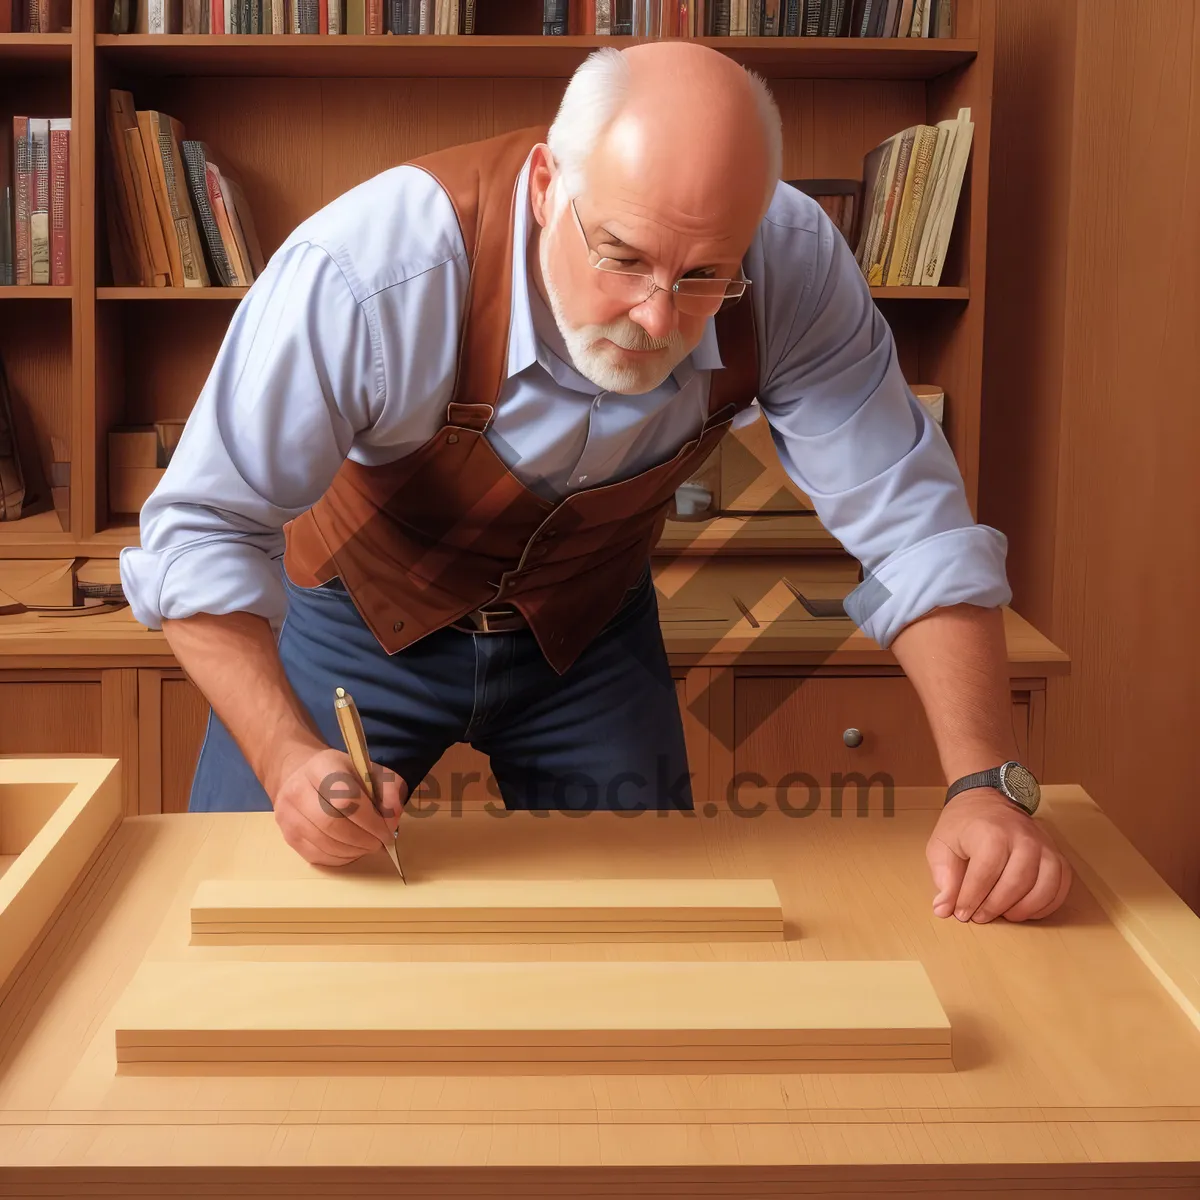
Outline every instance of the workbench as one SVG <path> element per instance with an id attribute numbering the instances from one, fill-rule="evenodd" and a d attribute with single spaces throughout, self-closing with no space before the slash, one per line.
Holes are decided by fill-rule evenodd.
<path id="1" fill-rule="evenodd" d="M 189 903 L 206 879 L 290 879 L 321 874 L 286 847 L 270 814 L 186 814 L 122 817 L 114 797 L 112 830 L 0 1006 L 0 1194 L 162 1196 L 379 1195 L 764 1196 L 997 1195 L 1120 1197 L 1200 1194 L 1200 923 L 1078 787 L 1052 784 L 1037 815 L 1073 863 L 1076 884 L 1061 910 L 1040 922 L 971 924 L 935 917 L 924 848 L 941 806 L 940 788 L 908 788 L 836 811 L 828 793 L 802 817 L 771 790 L 743 792 L 744 810 L 626 816 L 434 811 L 401 821 L 403 856 L 411 879 L 770 878 L 777 887 L 785 918 L 783 941 L 532 945 L 189 945 Z M 930 1073 L 487 1075 L 126 1075 L 115 1072 L 111 1011 L 140 962 L 215 958 L 294 961 L 609 960 L 918 959 L 950 1020 L 953 1070 Z M 392 869 L 382 851 L 343 870 L 384 876 Z M 396 1005 L 419 1002 L 397 985 Z"/>

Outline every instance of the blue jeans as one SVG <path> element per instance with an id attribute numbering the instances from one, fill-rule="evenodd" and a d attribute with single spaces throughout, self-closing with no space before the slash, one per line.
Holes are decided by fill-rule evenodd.
<path id="1" fill-rule="evenodd" d="M 529 629 L 486 634 L 442 628 L 392 655 L 383 650 L 338 581 L 315 588 L 298 587 L 280 570 L 289 602 L 277 646 L 288 681 L 329 745 L 344 750 L 333 707 L 334 688 L 343 685 L 357 703 L 372 760 L 400 774 L 412 793 L 450 745 L 464 741 L 490 757 L 491 773 L 506 808 L 597 810 L 692 809 L 693 803 L 680 714 L 662 638 L 649 563 L 638 582 L 629 590 L 620 609 L 561 677 L 546 661 Z M 211 711 L 188 802 L 190 811 L 270 811 L 270 799 L 222 722 Z"/>

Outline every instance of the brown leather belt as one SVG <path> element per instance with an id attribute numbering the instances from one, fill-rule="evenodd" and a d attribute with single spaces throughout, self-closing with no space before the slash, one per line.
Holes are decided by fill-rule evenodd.
<path id="1" fill-rule="evenodd" d="M 528 628 L 528 624 L 524 616 L 516 608 L 495 606 L 491 608 L 478 608 L 451 623 L 450 627 L 461 631 L 473 633 L 492 633 L 507 632 Z"/>

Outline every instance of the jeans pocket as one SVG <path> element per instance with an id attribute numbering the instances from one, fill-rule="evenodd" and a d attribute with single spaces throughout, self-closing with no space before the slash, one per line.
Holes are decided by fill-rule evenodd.
<path id="1" fill-rule="evenodd" d="M 307 598 L 312 597 L 345 600 L 349 598 L 348 594 L 338 577 L 314 587 L 303 586 L 294 582 L 288 574 L 285 566 L 281 559 L 280 573 L 285 591 L 294 596 Z"/>

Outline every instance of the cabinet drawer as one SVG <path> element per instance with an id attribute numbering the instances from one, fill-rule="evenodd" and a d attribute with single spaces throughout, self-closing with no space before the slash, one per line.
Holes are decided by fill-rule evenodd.
<path id="1" fill-rule="evenodd" d="M 814 778 L 821 787 L 829 787 L 838 775 L 856 772 L 869 778 L 879 772 L 897 785 L 943 785 L 945 781 L 936 746 L 917 693 L 906 677 L 742 677 L 736 682 L 734 771 L 761 775 L 770 787 L 787 774 L 801 771 Z M 1028 692 L 1013 694 L 1013 722 L 1018 747 L 1028 747 L 1030 713 Z"/>

